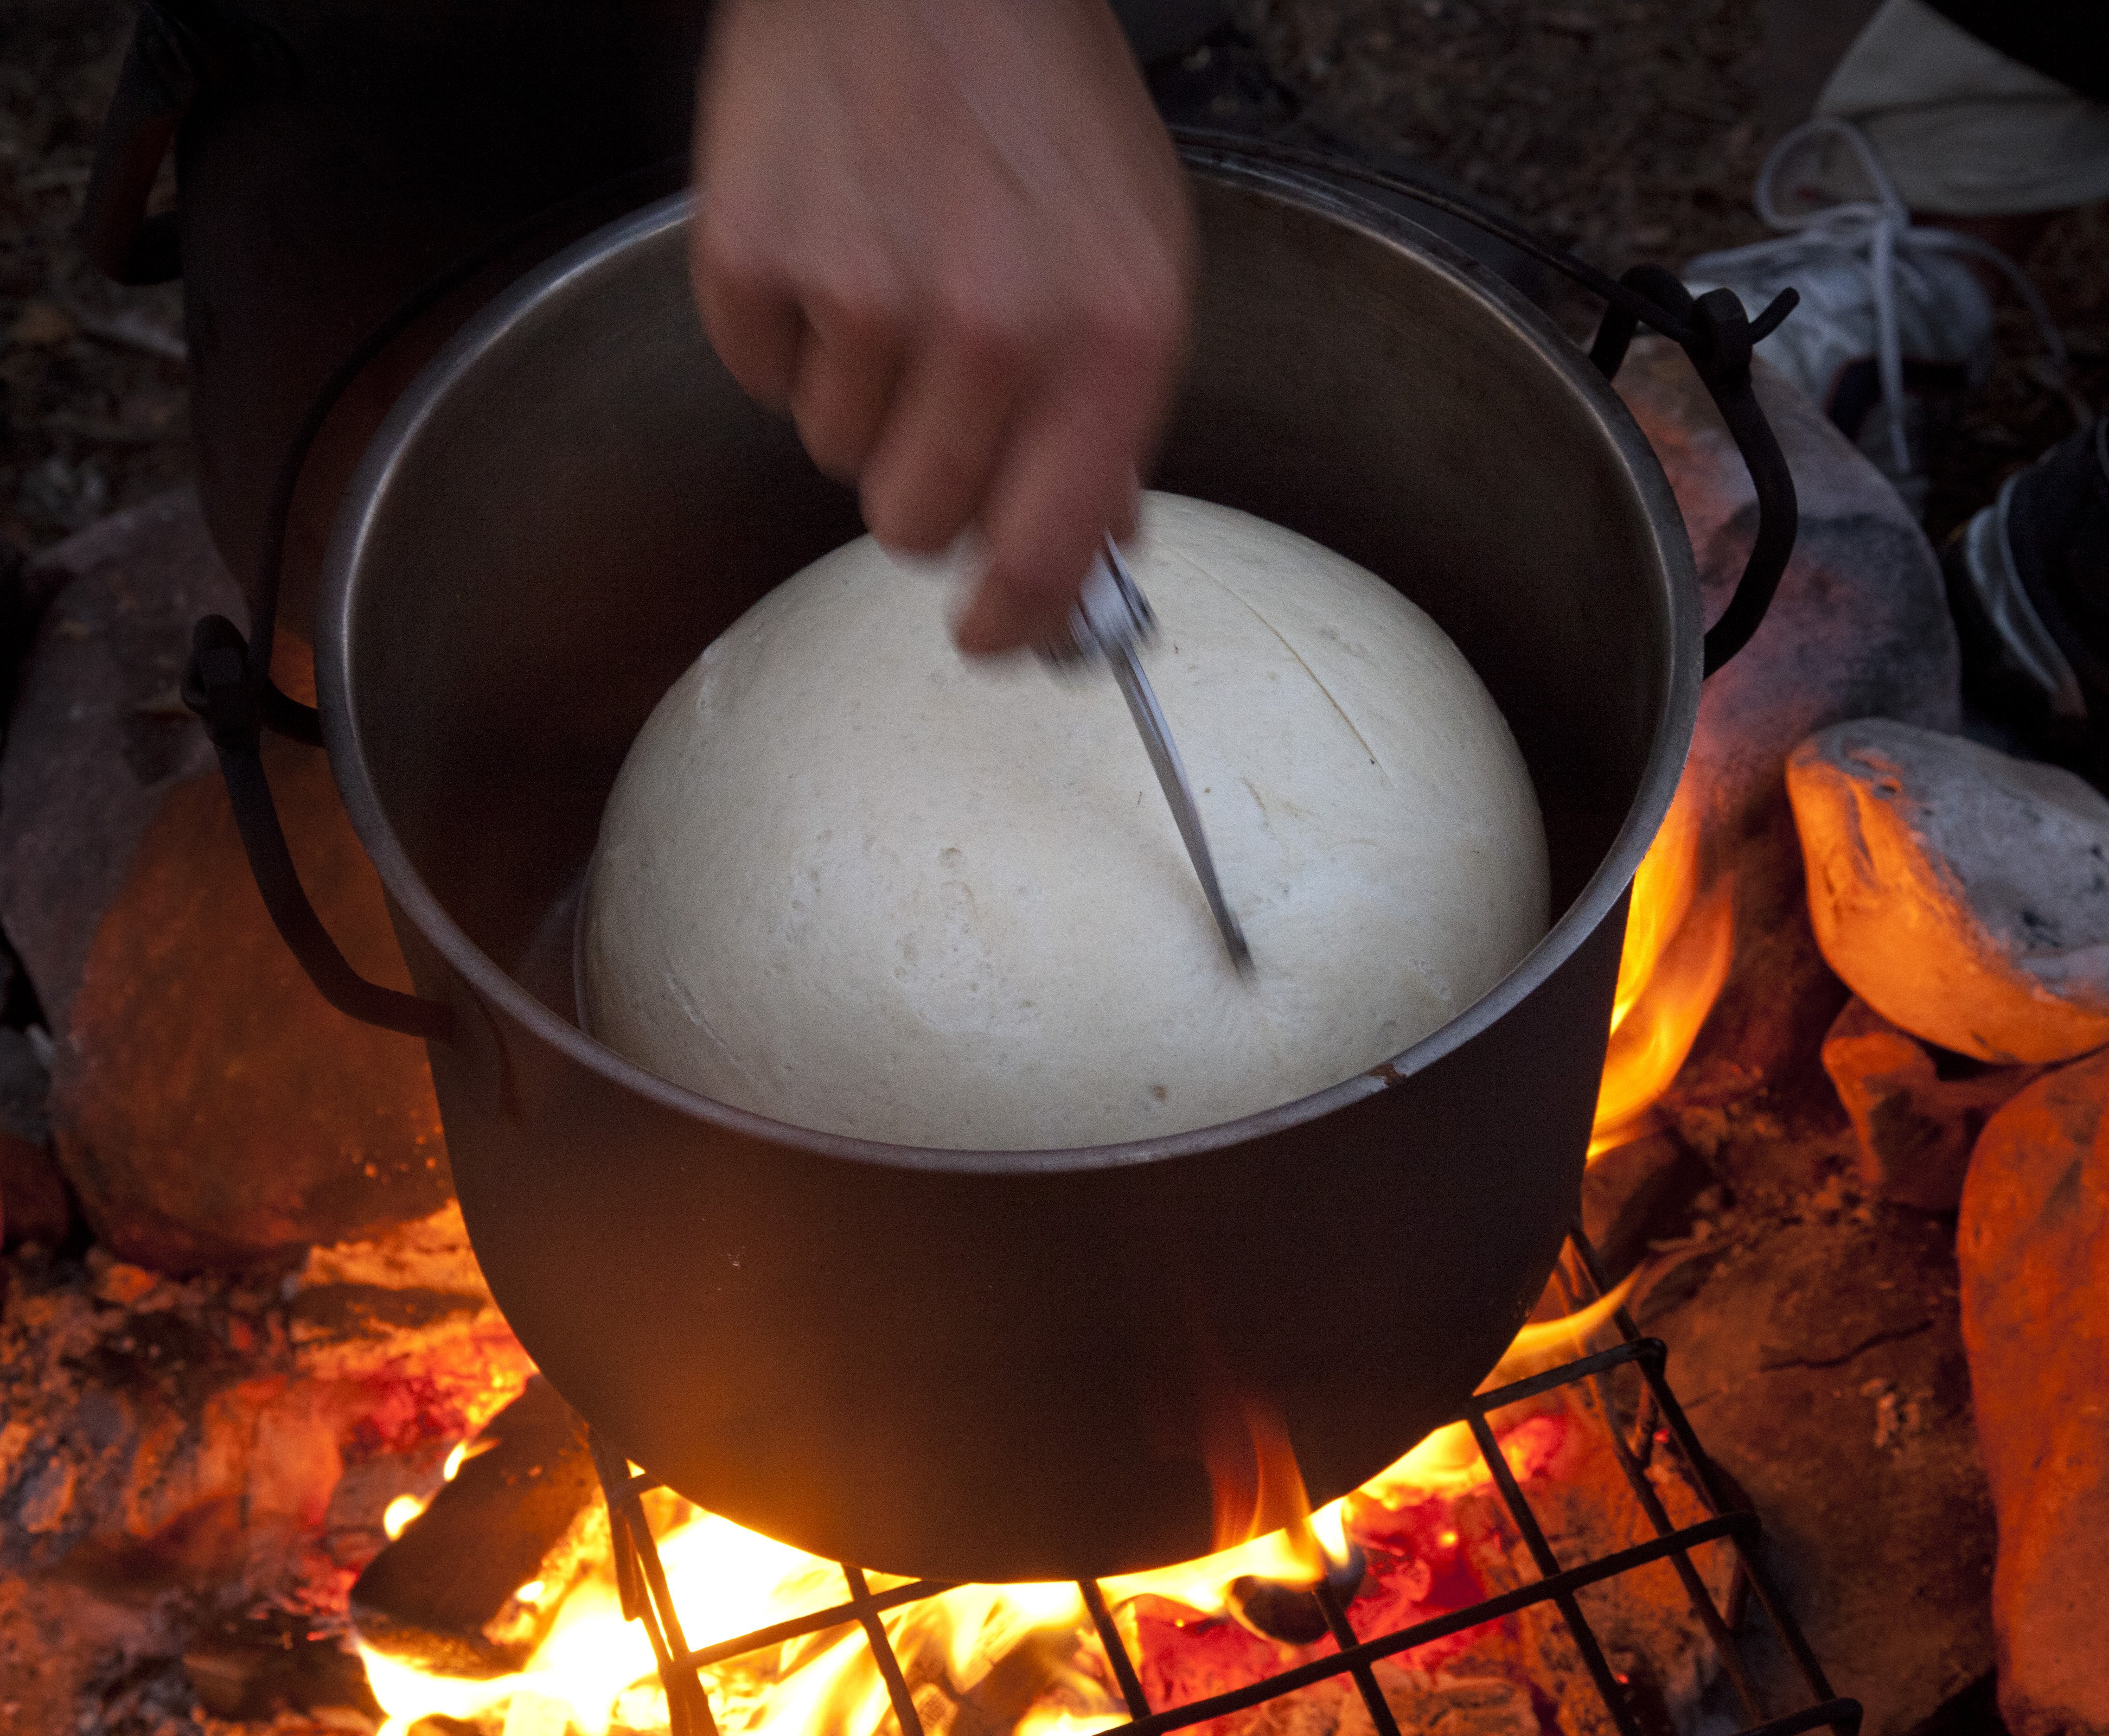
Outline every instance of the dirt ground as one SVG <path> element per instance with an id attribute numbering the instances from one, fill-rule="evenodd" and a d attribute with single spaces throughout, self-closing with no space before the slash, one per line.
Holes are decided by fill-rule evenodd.
<path id="1" fill-rule="evenodd" d="M 81 255 L 73 237 L 97 135 L 130 28 L 133 8 L 116 0 L 0 0 L 0 547 L 32 552 L 111 511 L 162 490 L 191 472 L 182 358 L 180 292 L 174 286 L 123 291 L 102 281 Z"/>

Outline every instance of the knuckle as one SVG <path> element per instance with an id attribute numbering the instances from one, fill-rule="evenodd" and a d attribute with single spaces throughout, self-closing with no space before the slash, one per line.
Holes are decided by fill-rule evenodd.
<path id="1" fill-rule="evenodd" d="M 1041 335 L 1041 322 L 1021 298 L 1003 295 L 985 286 L 969 282 L 942 286 L 935 300 L 935 318 L 944 342 L 977 372 L 996 372 L 1014 370 L 1032 351 Z"/>
<path id="2" fill-rule="evenodd" d="M 692 232 L 690 258 L 698 276 L 736 291 L 756 291 L 771 278 L 767 250 L 761 237 L 721 206 L 715 203 L 707 206 Z"/>
<path id="3" fill-rule="evenodd" d="M 861 489 L 860 507 L 867 525 L 882 544 L 918 553 L 937 553 L 949 546 L 965 525 L 967 515 L 935 494 L 892 480 L 874 480 Z"/>
<path id="4" fill-rule="evenodd" d="M 869 453 L 869 441 L 851 420 L 837 413 L 832 407 L 806 399 L 793 405 L 793 417 L 802 442 L 816 467 L 837 480 L 847 481 L 856 477 Z"/>
<path id="5" fill-rule="evenodd" d="M 846 485 L 855 483 L 860 468 L 856 458 L 842 444 L 807 431 L 806 425 L 801 423 L 801 439 L 815 467 L 831 480 Z"/>
<path id="6" fill-rule="evenodd" d="M 1148 272 L 1106 282 L 1085 304 L 1081 322 L 1086 340 L 1101 348 L 1140 363 L 1159 363 L 1175 352 L 1182 340 L 1187 315 L 1187 302 L 1183 282 L 1172 273 Z"/>
<path id="7" fill-rule="evenodd" d="M 873 345 L 896 340 L 906 324 L 902 301 L 888 274 L 875 271 L 845 271 L 830 273 L 810 295 L 809 309 L 815 324 L 853 344 Z"/>

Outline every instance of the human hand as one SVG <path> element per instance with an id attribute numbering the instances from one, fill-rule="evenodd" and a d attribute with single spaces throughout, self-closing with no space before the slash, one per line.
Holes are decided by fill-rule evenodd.
<path id="1" fill-rule="evenodd" d="M 735 379 L 760 401 L 788 411 L 816 464 L 859 487 L 865 521 L 883 544 L 915 552 L 941 551 L 971 525 L 988 564 L 954 630 L 963 651 L 993 653 L 1058 636 L 1103 531 L 1123 537 L 1134 529 L 1138 468 L 1161 425 L 1185 343 L 1194 244 L 1190 200 L 1176 158 L 1105 0 L 721 0 L 702 79 L 695 142 L 701 210 L 692 231 L 690 271 L 707 332 Z"/>

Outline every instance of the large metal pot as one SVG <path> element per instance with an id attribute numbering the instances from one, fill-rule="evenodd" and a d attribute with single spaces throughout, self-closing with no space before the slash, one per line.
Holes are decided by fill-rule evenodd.
<path id="1" fill-rule="evenodd" d="M 1354 1486 L 1448 1417 L 1497 1357 L 1537 1296 L 1574 1211 L 1605 1042 L 1629 881 L 1673 795 L 1693 726 L 1702 668 L 1697 590 L 1682 520 L 1653 454 L 1598 371 L 1535 309 L 1422 229 L 1259 155 L 1190 147 L 1205 246 L 1192 370 L 1154 481 L 1282 522 L 1363 563 L 1411 596 L 1456 638 L 1501 703 L 1534 776 L 1550 837 L 1556 923 L 1541 945 L 1475 1007 L 1389 1063 L 1270 1112 L 1180 1137 L 1089 1150 L 989 1153 L 888 1148 L 775 1124 L 671 1085 L 594 1043 L 575 1025 L 566 960 L 571 909 L 607 789 L 647 711 L 698 651 L 767 589 L 860 530 L 852 499 L 811 467 L 789 429 L 747 402 L 705 345 L 689 299 L 678 200 L 616 223 L 525 280 L 467 327 L 399 402 L 357 473 L 331 547 L 317 641 L 323 730 L 351 816 L 386 886 L 422 1007 L 323 973 L 333 999 L 427 1035 L 461 1205 L 490 1287 L 523 1343 L 567 1399 L 620 1450 L 708 1508 L 826 1556 L 946 1579 L 1063 1578 L 1203 1553 L 1212 1544 L 1208 1458 L 1249 1460 L 1252 1418 L 1280 1420 L 1315 1501 Z M 307 957 L 326 951 L 255 815 L 262 796 L 235 742 L 239 647 L 230 640 L 193 665 L 269 899 Z"/>

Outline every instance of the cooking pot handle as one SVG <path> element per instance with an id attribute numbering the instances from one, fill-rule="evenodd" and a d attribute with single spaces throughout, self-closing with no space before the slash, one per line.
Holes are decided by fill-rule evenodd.
<path id="1" fill-rule="evenodd" d="M 1755 394 L 1750 365 L 1754 344 L 1792 311 L 1794 291 L 1789 289 L 1754 324 L 1733 291 L 1718 287 L 1695 300 L 1678 277 L 1660 265 L 1643 264 L 1627 271 L 1622 282 L 1688 322 L 1689 334 L 1678 340 L 1706 386 L 1751 476 L 1759 511 L 1756 537 L 1730 602 L 1704 636 L 1703 674 L 1711 676 L 1747 644 L 1766 615 L 1791 557 L 1798 533 L 1798 503 L 1791 471 Z M 1591 351 L 1591 358 L 1608 381 L 1614 377 L 1643 316 L 1625 305 L 1608 305 Z M 1786 300 L 1777 318 L 1768 318 Z"/>
<path id="2" fill-rule="evenodd" d="M 280 935 L 323 998 L 340 1011 L 368 1024 L 431 1040 L 453 1041 L 455 1021 L 452 1007 L 369 982 L 357 974 L 324 928 L 301 886 L 285 840 L 260 756 L 264 729 L 318 747 L 323 744 L 318 711 L 284 693 L 270 678 L 278 591 L 292 503 L 310 450 L 329 414 L 366 367 L 418 318 L 504 252 L 588 202 L 658 176 L 666 165 L 655 162 L 632 169 L 561 199 L 492 237 L 426 281 L 352 347 L 309 403 L 282 458 L 270 498 L 253 597 L 250 641 L 225 617 L 209 616 L 198 622 L 180 692 L 212 739 L 253 876 Z"/>
<path id="3" fill-rule="evenodd" d="M 354 1019 L 431 1041 L 451 1041 L 456 1017 L 449 1005 L 387 988 L 359 976 L 328 935 L 300 882 L 277 812 L 260 754 L 268 702 L 248 674 L 246 642 L 232 622 L 215 615 L 198 621 L 183 684 L 184 701 L 200 716 L 214 745 L 249 864 L 274 925 L 318 990 L 330 1004 Z"/>
<path id="4" fill-rule="evenodd" d="M 1759 513 L 1757 535 L 1729 603 L 1705 635 L 1703 672 L 1713 674 L 1747 643 L 1765 616 L 1793 550 L 1798 530 L 1798 507 L 1791 473 L 1754 391 L 1750 366 L 1754 345 L 1776 329 L 1799 303 L 1797 292 L 1787 288 L 1753 319 L 1732 291 L 1718 288 L 1696 300 L 1673 273 L 1658 265 L 1637 265 L 1616 281 L 1529 231 L 1470 201 L 1346 156 L 1270 141 L 1200 129 L 1175 128 L 1173 133 L 1189 159 L 1258 160 L 1309 172 L 1324 179 L 1351 180 L 1423 204 L 1466 223 L 1565 276 L 1605 302 L 1606 309 L 1589 355 L 1607 381 L 1614 377 L 1636 333 L 1644 325 L 1669 338 L 1683 349 L 1704 381 L 1752 478 Z"/>

